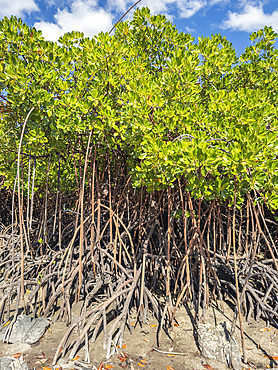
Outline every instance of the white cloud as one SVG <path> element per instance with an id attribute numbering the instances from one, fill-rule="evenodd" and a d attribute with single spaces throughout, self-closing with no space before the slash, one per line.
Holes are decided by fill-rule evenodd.
<path id="1" fill-rule="evenodd" d="M 134 0 L 108 0 L 106 10 L 98 5 L 98 0 L 74 0 L 68 8 L 59 9 L 54 16 L 54 22 L 49 22 L 41 21 L 34 24 L 35 28 L 42 30 L 43 36 L 48 40 L 55 41 L 66 32 L 75 31 L 82 31 L 87 36 L 91 37 L 101 31 L 105 32 L 110 30 L 115 22 L 134 4 Z M 149 7 L 152 14 L 164 14 L 169 20 L 173 21 L 174 16 L 172 10 L 175 10 L 180 18 L 188 18 L 192 16 L 201 9 L 207 5 L 207 0 L 142 0 L 138 5 L 140 8 L 144 6 Z M 130 19 L 136 7 L 127 15 L 126 19 Z M 58 0 L 47 0 L 49 5 L 53 5 Z M 212 1 L 220 1 L 218 0 L 209 0 Z"/>
<path id="2" fill-rule="evenodd" d="M 218 6 L 218 4 L 221 5 L 225 5 L 231 1 L 229 0 L 210 0 L 209 2 L 209 6 L 212 6 L 217 4 Z"/>
<path id="3" fill-rule="evenodd" d="M 34 24 L 36 28 L 41 30 L 46 40 L 55 41 L 62 35 L 67 32 L 74 31 L 84 32 L 85 36 L 92 37 L 102 31 L 104 32 L 109 31 L 112 27 L 112 14 L 97 6 L 96 0 L 75 0 L 70 7 L 70 11 L 66 9 L 58 10 L 54 17 L 56 23 L 45 22 L 41 21 Z"/>
<path id="4" fill-rule="evenodd" d="M 185 28 L 185 32 L 190 34 L 195 33 L 196 33 L 196 29 L 195 28 L 191 28 L 187 26 Z"/>
<path id="5" fill-rule="evenodd" d="M 34 25 L 34 26 L 37 30 L 41 30 L 43 35 L 46 40 L 51 41 L 57 41 L 60 36 L 61 36 L 68 31 L 63 30 L 60 26 L 54 23 L 46 22 L 40 21 L 42 22 L 36 22 Z"/>
<path id="6" fill-rule="evenodd" d="M 239 30 L 241 31 L 252 32 L 264 27 L 265 26 L 272 26 L 275 31 L 278 31 L 278 9 L 270 14 L 265 13 L 261 4 L 257 6 L 250 4 L 246 3 L 242 12 L 241 13 L 231 12 L 228 13 L 228 19 L 222 23 L 222 28 L 225 29 Z"/>
<path id="7" fill-rule="evenodd" d="M 125 13 L 132 4 L 130 5 L 128 5 L 129 1 L 125 0 L 108 0 L 108 9 L 112 11 L 121 12 Z"/>
<path id="8" fill-rule="evenodd" d="M 142 6 L 148 6 L 153 14 L 161 13 L 166 15 L 165 13 L 169 12 L 171 7 L 175 6 L 179 17 L 184 18 L 189 18 L 195 14 L 207 5 L 207 0 L 142 0 Z M 141 7 L 141 2 L 140 5 Z"/>
<path id="9" fill-rule="evenodd" d="M 25 13 L 30 13 L 34 11 L 38 11 L 39 9 L 34 0 L 23 0 L 25 1 L 19 0 L 0 0 L 0 17 L 2 18 L 5 16 L 11 17 L 9 16 L 13 15 L 18 17 L 22 17 Z"/>
<path id="10" fill-rule="evenodd" d="M 142 3 L 143 4 L 139 3 L 140 7 L 148 7 L 150 10 L 152 14 L 164 14 L 168 12 L 171 5 L 176 3 L 176 0 L 143 0 Z"/>
<path id="11" fill-rule="evenodd" d="M 195 14 L 207 5 L 207 0 L 142 0 L 138 5 L 138 7 L 148 7 L 152 14 L 164 14 L 168 19 L 172 20 L 174 17 L 173 12 L 177 13 L 179 17 L 184 18 L 189 18 Z M 108 0 L 108 7 L 113 11 L 120 12 L 124 13 L 126 11 L 134 4 L 134 0 Z M 210 0 L 209 6 L 219 2 L 225 2 L 230 0 Z M 128 14 L 127 19 L 130 19 L 133 12 L 135 8 Z"/>
<path id="12" fill-rule="evenodd" d="M 182 18 L 189 18 L 196 14 L 198 11 L 207 6 L 207 1 L 205 0 L 186 0 L 188 1 L 181 0 L 177 0 L 177 4 L 179 15 Z"/>

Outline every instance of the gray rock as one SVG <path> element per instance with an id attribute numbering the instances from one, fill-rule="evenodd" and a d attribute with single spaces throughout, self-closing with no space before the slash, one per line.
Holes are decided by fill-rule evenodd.
<path id="1" fill-rule="evenodd" d="M 17 318 L 12 328 L 10 335 L 8 339 L 8 343 L 15 343 L 17 342 L 31 344 L 36 343 L 43 335 L 46 329 L 49 325 L 48 319 L 38 318 L 33 318 L 25 315 L 21 315 L 17 317 Z M 0 341 L 6 340 L 5 336 L 6 332 L 9 328 L 9 325 L 1 330 L 0 335 Z"/>
<path id="2" fill-rule="evenodd" d="M 232 336 L 227 328 L 226 321 L 215 326 L 208 324 L 204 324 L 198 323 L 197 332 L 197 341 L 201 352 L 204 357 L 216 359 L 218 361 L 226 364 L 236 370 L 241 370 L 241 355 L 239 347 L 236 341 Z"/>
<path id="3" fill-rule="evenodd" d="M 28 370 L 28 367 L 26 363 L 21 359 L 5 358 L 1 358 L 0 361 L 0 370 Z"/>

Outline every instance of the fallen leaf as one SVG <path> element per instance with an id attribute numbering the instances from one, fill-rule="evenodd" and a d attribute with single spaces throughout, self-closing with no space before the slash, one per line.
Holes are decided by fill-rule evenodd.
<path id="1" fill-rule="evenodd" d="M 144 338 L 142 340 L 146 342 L 149 342 L 149 340 Z"/>
<path id="2" fill-rule="evenodd" d="M 143 359 L 138 362 L 137 361 L 138 366 L 142 367 L 146 367 L 149 366 L 149 362 L 144 358 Z"/>
<path id="3" fill-rule="evenodd" d="M 135 323 L 133 322 L 132 321 L 131 326 L 135 326 Z"/>
<path id="4" fill-rule="evenodd" d="M 52 368 L 50 367 L 44 367 L 41 369 L 46 370 L 52 370 Z"/>
<path id="5" fill-rule="evenodd" d="M 266 327 L 264 328 L 262 328 L 261 327 L 260 332 L 264 332 L 268 330 Z"/>
<path id="6" fill-rule="evenodd" d="M 70 361 L 77 361 L 78 360 L 80 356 L 77 356 L 75 357 Z"/>
<path id="7" fill-rule="evenodd" d="M 119 354 L 118 359 L 122 362 L 126 361 L 129 356 L 130 355 L 125 354 L 124 355 L 120 355 Z"/>
<path id="8" fill-rule="evenodd" d="M 20 358 L 22 355 L 23 357 L 22 353 L 16 353 L 11 356 L 12 357 L 16 359 Z"/>
<path id="9" fill-rule="evenodd" d="M 274 361 L 278 360 L 278 356 L 274 356 L 262 355 L 265 357 L 273 361 Z"/>
<path id="10" fill-rule="evenodd" d="M 170 366 L 167 366 L 167 370 L 176 370 Z"/>
<path id="11" fill-rule="evenodd" d="M 176 357 L 176 355 L 168 353 L 166 356 L 167 357 Z"/>
<path id="12" fill-rule="evenodd" d="M 103 370 L 104 369 L 104 365 L 102 361 L 97 369 L 98 370 Z"/>
<path id="13" fill-rule="evenodd" d="M 150 327 L 157 327 L 157 324 L 151 324 Z"/>
<path id="14" fill-rule="evenodd" d="M 178 323 L 174 323 L 174 326 L 177 327 L 180 325 Z"/>
<path id="15" fill-rule="evenodd" d="M 6 321 L 8 322 L 4 324 L 3 327 L 5 327 L 9 325 L 11 321 L 9 320 L 10 321 Z"/>
<path id="16" fill-rule="evenodd" d="M 204 368 L 211 370 L 216 369 L 214 368 L 207 364 L 206 365 L 205 363 Z"/>
<path id="17" fill-rule="evenodd" d="M 49 332 L 51 333 L 51 329 L 52 328 L 48 327 Z"/>
<path id="18" fill-rule="evenodd" d="M 108 365 L 104 365 L 104 369 L 110 369 L 114 368 L 114 365 L 110 364 L 106 364 Z"/>
<path id="19" fill-rule="evenodd" d="M 138 363 L 139 368 L 140 367 L 144 367 L 148 366 L 148 363 L 146 364 L 139 362 Z"/>
<path id="20" fill-rule="evenodd" d="M 127 346 L 125 343 L 122 347 L 122 349 L 125 349 Z"/>

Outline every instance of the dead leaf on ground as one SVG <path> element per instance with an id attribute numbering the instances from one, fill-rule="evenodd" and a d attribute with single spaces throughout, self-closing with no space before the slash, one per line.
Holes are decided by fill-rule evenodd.
<path id="1" fill-rule="evenodd" d="M 260 332 L 271 331 L 271 328 L 264 327 L 266 328 L 262 328 L 261 327 Z"/>
<path id="2" fill-rule="evenodd" d="M 104 364 L 105 363 L 101 362 L 97 369 L 98 370 L 103 370 L 104 368 Z"/>
<path id="3" fill-rule="evenodd" d="M 142 361 L 139 361 L 138 364 L 138 366 L 144 368 L 148 366 L 150 364 L 147 362 L 142 363 Z"/>
<path id="4" fill-rule="evenodd" d="M 11 357 L 17 359 L 21 357 L 22 356 L 24 355 L 21 353 L 16 353 L 12 355 L 11 356 Z"/>
<path id="5" fill-rule="evenodd" d="M 265 355 L 261 355 L 269 359 L 270 360 L 274 361 L 278 360 L 278 356 Z"/>
<path id="6" fill-rule="evenodd" d="M 124 353 L 118 356 L 118 358 L 121 362 L 125 362 L 129 356 L 129 355 L 124 352 Z"/>
<path id="7" fill-rule="evenodd" d="M 211 366 L 207 364 L 206 365 L 205 363 L 204 368 L 211 370 L 216 369 Z"/>
<path id="8" fill-rule="evenodd" d="M 167 370 L 176 370 L 170 366 L 167 366 Z"/>
<path id="9" fill-rule="evenodd" d="M 70 361 L 77 361 L 78 360 L 80 356 L 77 356 L 75 357 Z"/>
<path id="10" fill-rule="evenodd" d="M 150 327 L 157 327 L 157 324 L 151 324 Z"/>

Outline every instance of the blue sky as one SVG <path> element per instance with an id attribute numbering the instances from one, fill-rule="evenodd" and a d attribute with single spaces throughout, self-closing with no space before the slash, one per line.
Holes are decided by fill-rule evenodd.
<path id="1" fill-rule="evenodd" d="M 200 36 L 209 36 L 216 33 L 220 33 L 226 36 L 228 40 L 232 42 L 238 54 L 242 53 L 246 46 L 250 45 L 249 38 L 250 33 L 264 27 L 265 25 L 272 26 L 278 33 L 278 0 L 265 0 L 257 1 L 241 0 L 237 1 L 233 0 L 141 0 L 137 7 L 148 6 L 153 14 L 163 13 L 177 26 L 180 31 L 187 32 L 196 38 Z M 64 32 L 74 31 L 83 31 L 86 36 L 92 37 L 102 31 L 109 31 L 113 25 L 135 1 L 125 0 L 0 0 L 0 18 L 13 15 L 19 17 L 30 26 L 34 26 L 42 30 L 44 38 L 55 42 Z M 125 19 L 133 16 L 131 12 Z"/>

